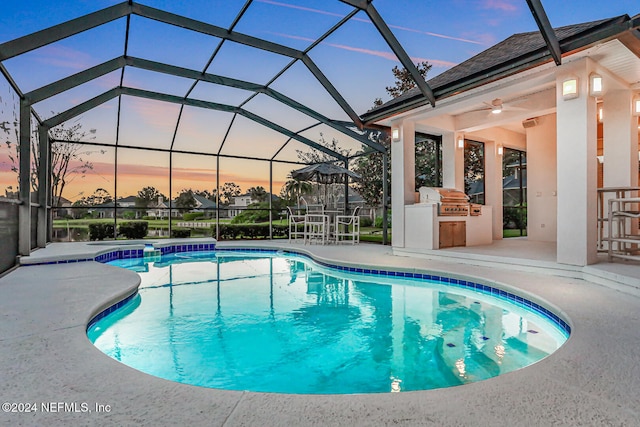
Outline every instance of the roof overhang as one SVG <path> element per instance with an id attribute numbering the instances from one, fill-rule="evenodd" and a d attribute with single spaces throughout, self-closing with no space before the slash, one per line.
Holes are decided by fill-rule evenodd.
<path id="1" fill-rule="evenodd" d="M 433 108 L 419 92 L 398 102 L 393 100 L 384 105 L 361 116 L 362 122 L 366 125 L 375 125 L 389 126 L 391 121 L 420 112 L 433 111 L 438 114 L 446 113 L 447 108 L 451 103 L 446 101 L 450 98 L 454 98 L 456 103 L 463 98 L 459 95 L 466 94 L 471 95 L 481 92 L 491 91 L 503 84 L 511 82 L 555 67 L 555 61 L 547 46 L 546 46 L 493 67 L 433 89 L 438 106 Z M 563 58 L 568 58 L 593 47 L 617 39 L 632 53 L 640 60 L 640 14 L 631 18 L 625 15 L 585 32 L 578 37 L 560 41 L 560 46 Z"/>

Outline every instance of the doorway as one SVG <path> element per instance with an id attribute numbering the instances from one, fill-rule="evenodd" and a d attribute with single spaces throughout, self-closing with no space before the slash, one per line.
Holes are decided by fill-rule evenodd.
<path id="1" fill-rule="evenodd" d="M 505 147 L 502 161 L 503 181 L 503 237 L 518 237 L 527 235 L 527 213 L 526 198 L 527 184 L 526 161 L 526 152 Z"/>

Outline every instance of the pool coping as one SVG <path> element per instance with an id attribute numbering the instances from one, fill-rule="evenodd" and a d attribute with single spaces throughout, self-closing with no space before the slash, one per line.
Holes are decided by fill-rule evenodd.
<path id="1" fill-rule="evenodd" d="M 313 253 L 315 258 L 354 263 L 366 259 L 377 265 L 411 269 L 427 265 L 430 270 L 453 271 L 501 283 L 509 283 L 521 291 L 533 293 L 566 311 L 572 322 L 572 337 L 555 353 L 532 366 L 487 380 L 458 387 L 407 393 L 363 395 L 287 395 L 206 389 L 167 381 L 138 372 L 107 357 L 92 346 L 86 336 L 89 311 L 115 295 L 123 295 L 137 286 L 138 274 L 96 262 L 22 267 L 0 279 L 0 289 L 10 298 L 0 299 L 0 311 L 7 321 L 1 323 L 0 372 L 4 380 L 0 386 L 6 401 L 92 401 L 111 404 L 114 409 L 108 414 L 41 413 L 35 414 L 0 414 L 0 422 L 15 425 L 51 424 L 60 425 L 127 425 L 131 423 L 153 425 L 336 425 L 492 425 L 508 419 L 515 425 L 633 425 L 640 415 L 640 404 L 636 398 L 640 391 L 636 373 L 637 330 L 633 322 L 620 322 L 640 313 L 640 299 L 582 280 L 489 268 L 402 258 L 390 256 L 382 247 L 362 246 L 357 253 L 350 248 L 296 247 Z"/>

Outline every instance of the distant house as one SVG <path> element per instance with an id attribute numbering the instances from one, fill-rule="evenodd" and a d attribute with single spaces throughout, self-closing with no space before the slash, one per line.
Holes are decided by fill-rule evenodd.
<path id="1" fill-rule="evenodd" d="M 205 217 L 215 217 L 215 215 L 217 208 L 216 202 L 208 199 L 200 195 L 193 195 L 196 205 L 190 212 L 201 212 L 205 214 Z M 226 212 L 227 208 L 220 206 L 220 216 L 226 216 Z M 224 210 L 224 214 L 222 213 Z"/>
<path id="2" fill-rule="evenodd" d="M 140 210 L 134 210 L 136 205 L 136 196 L 128 196 L 117 200 L 117 213 L 118 217 L 122 217 L 126 211 L 135 212 L 135 218 L 140 218 L 144 212 Z M 114 218 L 116 204 L 111 201 L 110 202 L 99 204 L 88 209 L 91 214 L 99 218 Z"/>
<path id="3" fill-rule="evenodd" d="M 232 202 L 227 206 L 228 210 L 228 214 L 229 218 L 233 218 L 243 212 L 248 206 L 254 202 L 249 194 L 245 194 L 238 196 L 234 197 Z"/>
<path id="4" fill-rule="evenodd" d="M 228 211 L 227 212 L 229 218 L 233 218 L 241 213 L 246 210 L 248 206 L 254 203 L 258 203 L 258 200 L 253 199 L 248 193 L 235 197 L 231 203 L 227 207 Z M 274 201 L 280 200 L 279 196 L 271 194 L 271 200 Z M 269 196 L 269 193 L 267 193 L 267 201 Z"/>
<path id="5" fill-rule="evenodd" d="M 147 208 L 146 212 L 147 216 L 151 217 L 155 219 L 168 218 L 170 214 L 172 218 L 177 218 L 181 216 L 181 214 L 174 201 L 170 201 L 170 203 L 164 200 L 165 197 L 159 196 L 157 202 L 151 203 Z"/>
<path id="6" fill-rule="evenodd" d="M 69 208 L 71 208 L 73 203 L 69 200 L 65 198 L 60 197 L 58 201 L 58 205 L 53 208 L 52 211 L 55 219 L 63 218 L 73 216 L 73 210 Z"/>
<path id="7" fill-rule="evenodd" d="M 118 212 L 118 216 L 123 216 L 127 212 L 134 212 L 134 216 L 136 219 L 140 218 L 144 215 L 144 211 L 139 209 L 134 209 L 136 208 L 137 198 L 136 196 L 128 196 L 128 197 L 117 199 Z"/>

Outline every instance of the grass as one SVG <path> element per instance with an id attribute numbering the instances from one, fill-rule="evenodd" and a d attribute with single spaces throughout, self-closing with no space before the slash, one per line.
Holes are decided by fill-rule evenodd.
<path id="1" fill-rule="evenodd" d="M 520 237 L 521 237 L 520 230 L 518 229 L 504 229 L 503 232 L 503 238 Z M 522 236 L 526 236 L 526 230 L 523 230 L 523 232 Z"/>

